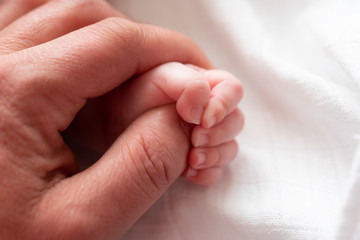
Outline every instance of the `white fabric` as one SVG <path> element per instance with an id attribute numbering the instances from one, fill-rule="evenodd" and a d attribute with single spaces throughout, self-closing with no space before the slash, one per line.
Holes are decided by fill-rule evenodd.
<path id="1" fill-rule="evenodd" d="M 360 197 L 360 145 L 357 150 L 356 154 L 354 158 L 354 166 L 352 169 L 350 180 L 350 183 L 346 192 L 345 200 L 343 205 L 341 214 L 338 219 L 338 226 L 337 230 L 333 236 L 333 239 L 356 240 L 360 239 L 360 213 L 359 209 Z"/>
<path id="2" fill-rule="evenodd" d="M 123 239 L 172 240 L 227 240 L 242 239 L 249 240 L 332 239 L 337 240 L 360 239 L 360 153 L 355 156 L 357 141 L 354 137 L 360 129 L 360 1 L 303 0 L 112 0 L 115 5 L 129 15 L 140 21 L 167 27 L 184 33 L 196 41 L 205 51 L 218 68 L 226 69 L 238 76 L 243 82 L 245 95 L 240 105 L 246 116 L 245 129 L 238 138 L 240 149 L 236 161 L 229 165 L 221 182 L 210 188 L 198 187 L 181 178 L 165 194 L 136 224 Z"/>

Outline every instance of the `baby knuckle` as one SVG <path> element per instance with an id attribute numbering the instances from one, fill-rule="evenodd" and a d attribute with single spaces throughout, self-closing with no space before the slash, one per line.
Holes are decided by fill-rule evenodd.
<path id="1" fill-rule="evenodd" d="M 187 82 L 188 80 L 187 87 L 188 87 L 197 91 L 203 91 L 209 94 L 210 92 L 210 86 L 205 77 L 200 73 L 192 71 L 186 73 L 188 74 L 184 76 L 184 78 Z"/>
<path id="2" fill-rule="evenodd" d="M 189 73 L 188 74 L 188 78 L 189 83 L 200 88 L 203 88 L 207 90 L 210 90 L 210 86 L 206 80 L 206 79 L 202 74 L 195 72 L 191 72 Z"/>
<path id="3" fill-rule="evenodd" d="M 243 87 L 240 81 L 235 79 L 233 86 L 233 90 L 240 100 L 242 98 L 243 94 Z"/>
<path id="4" fill-rule="evenodd" d="M 227 113 L 231 112 L 231 109 L 228 103 L 229 103 L 229 96 L 218 95 L 217 94 L 216 99 L 220 107 L 219 106 L 218 111 L 221 115 L 225 116 Z"/>
<path id="5" fill-rule="evenodd" d="M 240 98 L 242 97 L 243 93 L 243 86 L 239 79 L 238 79 L 233 75 L 227 72 L 225 72 L 225 78 L 228 82 L 229 85 L 231 85 L 232 89 L 236 95 Z"/>
<path id="6" fill-rule="evenodd" d="M 231 85 L 234 91 L 240 94 L 242 94 L 243 90 L 243 87 L 241 81 L 232 74 L 226 71 L 222 70 L 212 70 L 215 71 L 221 76 L 222 76 L 222 79 L 227 82 L 227 84 Z"/>
<path id="7" fill-rule="evenodd" d="M 235 121 L 237 124 L 236 123 L 237 128 L 238 129 L 236 129 L 238 133 L 242 131 L 244 127 L 245 123 L 245 117 L 243 113 L 240 109 L 241 108 L 236 108 L 233 113 L 234 115 Z"/>

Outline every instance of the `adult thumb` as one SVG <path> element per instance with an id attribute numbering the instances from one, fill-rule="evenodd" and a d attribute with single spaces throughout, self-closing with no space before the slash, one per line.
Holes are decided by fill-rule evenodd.
<path id="1" fill-rule="evenodd" d="M 119 239 L 129 228 L 166 190 L 181 174 L 185 170 L 187 155 L 190 147 L 189 134 L 190 130 L 184 125 L 176 113 L 174 105 L 168 105 L 150 111 L 144 114 L 131 124 L 127 130 L 121 135 L 99 161 L 88 169 L 57 184 L 48 194 L 47 199 L 43 204 L 46 215 L 41 224 L 44 228 L 57 229 L 62 226 L 58 232 L 54 231 L 54 236 L 65 239 Z"/>

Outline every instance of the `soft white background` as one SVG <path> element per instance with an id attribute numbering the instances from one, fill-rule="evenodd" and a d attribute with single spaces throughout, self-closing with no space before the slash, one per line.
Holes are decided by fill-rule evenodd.
<path id="1" fill-rule="evenodd" d="M 356 212 L 356 205 L 348 207 L 348 200 L 358 196 L 349 181 L 356 182 L 356 173 L 350 174 L 358 141 L 354 137 L 360 130 L 360 1 L 300 0 L 111 0 L 113 4 L 136 20 L 166 27 L 185 33 L 201 46 L 216 66 L 231 72 L 241 79 L 245 89 L 245 95 L 240 105 L 246 115 L 246 127 L 238 139 L 240 150 L 235 162 L 228 167 L 220 183 L 210 188 L 195 186 L 181 179 L 145 214 L 123 239 L 172 240 L 226 240 L 243 239 L 248 240 L 267 239 L 271 240 L 314 239 L 330 239 L 340 232 L 337 239 L 356 239 L 356 217 L 348 221 L 352 212 Z"/>

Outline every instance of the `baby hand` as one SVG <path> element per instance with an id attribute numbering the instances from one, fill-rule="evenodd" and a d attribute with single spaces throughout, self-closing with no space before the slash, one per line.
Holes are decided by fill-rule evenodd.
<path id="1" fill-rule="evenodd" d="M 192 65 L 186 65 L 178 63 L 168 63 L 159 66 L 134 79 L 127 82 L 120 94 L 122 99 L 126 98 L 129 106 L 122 106 L 127 113 L 128 121 L 132 121 L 139 115 L 149 109 L 159 106 L 176 102 L 176 108 L 178 113 L 184 121 L 195 125 L 191 138 L 193 147 L 190 151 L 188 159 L 188 167 L 183 174 L 192 182 L 203 185 L 210 185 L 216 183 L 221 176 L 223 166 L 231 161 L 235 158 L 237 151 L 237 144 L 235 140 L 236 135 L 240 132 L 243 126 L 244 120 L 242 113 L 237 107 L 243 93 L 242 86 L 239 80 L 227 72 L 219 70 L 205 70 Z"/>
<path id="2" fill-rule="evenodd" d="M 202 73 L 209 84 L 211 89 L 209 99 L 202 116 L 201 125 L 196 126 L 193 131 L 191 139 L 193 147 L 190 152 L 188 159 L 189 166 L 185 173 L 188 179 L 192 182 L 204 185 L 210 185 L 216 183 L 222 174 L 222 166 L 228 163 L 234 159 L 238 150 L 237 144 L 234 139 L 241 130 L 243 126 L 244 120 L 242 113 L 237 107 L 241 99 L 243 92 L 240 81 L 229 73 L 221 70 L 206 70 L 195 67 L 198 71 Z"/>

